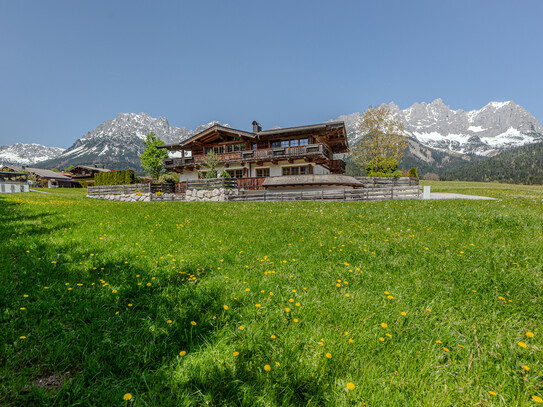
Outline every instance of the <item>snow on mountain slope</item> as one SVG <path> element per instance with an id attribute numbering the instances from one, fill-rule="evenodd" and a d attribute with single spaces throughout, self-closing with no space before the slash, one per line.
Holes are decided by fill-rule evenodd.
<path id="1" fill-rule="evenodd" d="M 10 146 L 6 145 L 0 145 L 0 165 L 27 166 L 33 165 L 39 162 L 57 157 L 66 149 L 55 147 L 48 147 L 38 144 L 31 144 L 17 143 Z"/>
<path id="2" fill-rule="evenodd" d="M 424 146 L 442 151 L 461 154 L 474 154 L 482 156 L 494 155 L 507 149 L 527 144 L 543 141 L 543 129 L 538 120 L 522 107 L 511 101 L 503 102 L 491 102 L 479 110 L 474 110 L 466 112 L 462 110 L 453 110 L 443 103 L 441 99 L 436 99 L 431 104 L 417 103 L 406 109 L 402 110 L 392 102 L 388 105 L 392 112 L 404 123 L 406 134 Z M 348 130 L 352 135 L 350 142 L 355 143 L 361 136 L 356 128 L 356 123 L 360 115 L 356 113 L 341 117 L 337 120 L 345 120 Z"/>

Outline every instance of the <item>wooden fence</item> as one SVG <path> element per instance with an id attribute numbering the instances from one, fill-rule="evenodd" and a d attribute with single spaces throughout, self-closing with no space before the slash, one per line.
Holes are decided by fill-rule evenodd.
<path id="1" fill-rule="evenodd" d="M 202 179 L 191 181 L 187 181 L 187 189 L 204 189 L 227 188 L 237 188 L 238 184 L 236 178 L 213 178 L 209 179 Z"/>
<path id="2" fill-rule="evenodd" d="M 340 189 L 313 191 L 285 192 L 272 192 L 268 191 L 252 193 L 247 193 L 231 196 L 229 199 L 233 201 L 257 201 L 261 202 L 274 201 L 299 201 L 306 200 L 337 201 L 369 201 L 390 200 L 413 199 L 420 199 L 421 195 L 421 191 L 419 186 L 395 186 L 397 187 L 381 188 Z"/>
<path id="3" fill-rule="evenodd" d="M 87 189 L 87 196 L 112 195 L 123 195 L 141 193 L 155 193 L 160 192 L 161 194 L 168 193 L 175 193 L 175 185 L 168 183 L 157 184 L 149 183 L 143 183 L 139 184 L 116 185 L 96 186 L 89 186 Z"/>
<path id="4" fill-rule="evenodd" d="M 355 178 L 363 184 L 364 188 L 389 188 L 392 186 L 419 186 L 419 179 L 410 177 L 368 177 L 356 176 Z"/>

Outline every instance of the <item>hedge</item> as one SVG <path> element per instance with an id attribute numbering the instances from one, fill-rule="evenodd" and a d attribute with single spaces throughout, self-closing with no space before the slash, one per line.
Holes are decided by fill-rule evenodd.
<path id="1" fill-rule="evenodd" d="M 134 184 L 135 182 L 134 170 L 123 170 L 119 171 L 116 171 L 97 173 L 94 176 L 94 186 L 112 185 Z"/>

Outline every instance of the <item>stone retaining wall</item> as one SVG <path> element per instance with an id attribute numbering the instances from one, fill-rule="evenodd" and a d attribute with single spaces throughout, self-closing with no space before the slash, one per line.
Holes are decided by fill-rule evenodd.
<path id="1" fill-rule="evenodd" d="M 230 197 L 238 195 L 238 189 L 215 188 L 213 189 L 187 189 L 185 197 L 185 201 L 227 201 Z"/>
<path id="2" fill-rule="evenodd" d="M 126 202 L 142 202 L 159 201 L 163 201 L 184 200 L 182 195 L 171 194 L 165 193 L 159 195 L 157 194 L 146 192 L 139 193 L 117 194 L 90 195 L 86 197 L 93 198 L 111 200 Z"/>

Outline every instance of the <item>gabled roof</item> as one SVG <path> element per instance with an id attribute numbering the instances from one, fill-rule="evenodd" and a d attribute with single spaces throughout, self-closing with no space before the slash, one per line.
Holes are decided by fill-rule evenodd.
<path id="1" fill-rule="evenodd" d="M 254 140 L 266 139 L 271 137 L 284 135 L 287 136 L 309 134 L 313 134 L 317 132 L 323 133 L 333 131 L 337 131 L 337 137 L 332 141 L 337 146 L 334 152 L 343 152 L 348 150 L 348 143 L 344 121 L 336 121 L 317 124 L 284 128 L 279 128 L 260 131 L 256 133 L 252 132 L 247 132 L 216 124 L 201 132 L 179 143 L 169 144 L 156 147 L 159 148 L 164 148 L 172 151 L 184 149 L 195 144 L 204 143 L 222 135 L 227 135 Z"/>
<path id="2" fill-rule="evenodd" d="M 34 168 L 28 167 L 24 167 L 24 171 L 26 171 L 42 178 L 51 178 L 56 179 L 71 180 L 71 178 L 69 177 L 53 171 L 45 169 Z"/>
<path id="3" fill-rule="evenodd" d="M 69 170 L 70 172 L 77 168 L 81 168 L 95 171 L 102 172 L 110 172 L 111 170 L 109 169 L 96 167 L 94 166 L 80 165 L 76 165 Z"/>

